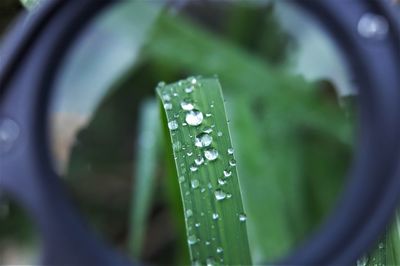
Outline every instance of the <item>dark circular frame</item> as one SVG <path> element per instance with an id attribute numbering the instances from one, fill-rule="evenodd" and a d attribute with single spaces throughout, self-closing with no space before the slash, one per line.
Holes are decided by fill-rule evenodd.
<path id="1" fill-rule="evenodd" d="M 359 118 L 356 153 L 349 174 L 350 178 L 335 208 L 319 230 L 287 257 L 275 264 L 285 265 L 350 265 L 376 241 L 390 221 L 398 204 L 400 186 L 400 48 L 400 18 L 387 1 L 366 1 L 360 0 L 346 1 L 326 0 L 322 1 L 298 0 L 296 4 L 319 19 L 321 23 L 333 36 L 343 51 L 359 86 Z M 52 265 L 122 265 L 139 263 L 128 259 L 110 248 L 96 237 L 85 225 L 70 202 L 51 165 L 46 118 L 49 97 L 54 80 L 68 50 L 86 25 L 106 8 L 119 1 L 94 0 L 62 1 L 47 1 L 25 25 L 23 18 L 19 19 L 6 37 L 1 51 L 0 70 L 0 119 L 5 118 L 15 121 L 20 128 L 19 137 L 10 150 L 0 155 L 0 189 L 26 209 L 38 227 L 43 245 L 42 263 Z M 357 33 L 357 24 L 362 15 L 369 12 L 378 14 L 388 19 L 389 33 L 383 40 L 367 39 Z"/>

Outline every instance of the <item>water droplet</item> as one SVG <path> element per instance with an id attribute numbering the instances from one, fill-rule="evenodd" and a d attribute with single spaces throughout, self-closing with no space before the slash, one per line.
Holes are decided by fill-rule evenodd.
<path id="1" fill-rule="evenodd" d="M 190 111 L 193 110 L 194 106 L 189 100 L 183 100 L 181 103 L 181 108 L 186 111 Z"/>
<path id="2" fill-rule="evenodd" d="M 211 117 L 213 115 L 210 113 L 206 113 L 206 117 Z"/>
<path id="3" fill-rule="evenodd" d="M 186 191 L 185 195 L 188 196 L 190 195 L 190 191 Z"/>
<path id="4" fill-rule="evenodd" d="M 202 188 L 201 191 L 201 193 L 204 193 L 205 192 L 205 188 Z"/>
<path id="5" fill-rule="evenodd" d="M 222 179 L 223 178 L 218 178 L 218 180 L 217 180 L 220 185 L 225 185 L 226 184 L 226 180 Z"/>
<path id="6" fill-rule="evenodd" d="M 195 223 L 195 227 L 198 227 L 196 228 L 200 227 L 200 223 Z"/>
<path id="7" fill-rule="evenodd" d="M 194 89 L 193 86 L 189 86 L 191 87 L 186 87 L 185 90 L 186 93 L 192 93 Z"/>
<path id="8" fill-rule="evenodd" d="M 173 94 L 174 97 L 177 97 L 178 95 L 177 91 L 176 93 L 175 91 Z"/>
<path id="9" fill-rule="evenodd" d="M 169 122 L 168 125 L 168 126 L 170 130 L 174 130 L 178 129 L 178 124 L 176 120 L 173 120 Z"/>
<path id="10" fill-rule="evenodd" d="M 202 157 L 197 158 L 195 160 L 195 164 L 198 166 L 202 165 L 204 162 L 204 158 Z"/>
<path id="11" fill-rule="evenodd" d="M 215 264 L 215 263 L 214 259 L 210 257 L 211 258 L 207 258 L 206 262 L 206 266 L 214 266 Z"/>
<path id="12" fill-rule="evenodd" d="M 214 149 L 208 149 L 204 151 L 204 155 L 207 160 L 212 161 L 216 160 L 218 157 L 218 151 Z"/>
<path id="13" fill-rule="evenodd" d="M 231 159 L 229 162 L 229 165 L 232 166 L 236 166 L 236 160 L 235 159 Z"/>
<path id="14" fill-rule="evenodd" d="M 227 193 L 226 198 L 229 199 L 233 196 L 232 195 L 231 193 Z"/>
<path id="15" fill-rule="evenodd" d="M 205 133 L 209 134 L 213 131 L 212 128 L 208 127 L 207 127 L 202 131 Z"/>
<path id="16" fill-rule="evenodd" d="M 210 241 L 206 241 L 205 243 L 206 245 L 210 245 L 211 244 Z"/>
<path id="17" fill-rule="evenodd" d="M 190 168 L 191 173 L 192 172 L 196 172 L 198 169 L 198 167 L 194 165 L 191 165 Z"/>
<path id="18" fill-rule="evenodd" d="M 221 137 L 223 134 L 220 130 L 217 134 L 217 136 Z"/>
<path id="19" fill-rule="evenodd" d="M 219 218 L 219 214 L 217 213 L 213 213 L 212 215 L 212 219 L 215 220 L 217 220 Z"/>
<path id="20" fill-rule="evenodd" d="M 203 120 L 203 116 L 202 112 L 194 109 L 190 111 L 186 114 L 185 122 L 186 121 L 189 125 L 193 126 L 197 126 L 201 124 Z"/>
<path id="21" fill-rule="evenodd" d="M 199 181 L 196 179 L 195 179 L 191 181 L 191 187 L 194 189 L 198 187 L 199 187 Z"/>
<path id="22" fill-rule="evenodd" d="M 219 247 L 216 249 L 217 253 L 222 253 L 223 251 L 224 250 L 220 247 Z"/>
<path id="23" fill-rule="evenodd" d="M 157 86 L 159 87 L 163 87 L 167 84 L 163 81 L 160 81 Z"/>
<path id="24" fill-rule="evenodd" d="M 368 265 L 369 260 L 368 256 L 364 255 L 358 259 L 357 262 L 357 266 L 364 266 Z"/>
<path id="25" fill-rule="evenodd" d="M 184 176 L 180 176 L 178 179 L 179 183 L 183 183 L 185 181 L 185 177 Z"/>
<path id="26" fill-rule="evenodd" d="M 196 135 L 195 142 L 195 146 L 198 147 L 206 147 L 210 145 L 211 145 L 212 141 L 212 137 L 208 134 L 206 133 L 202 133 L 197 136 Z"/>
<path id="27" fill-rule="evenodd" d="M 191 84 L 195 85 L 197 82 L 198 81 L 194 78 L 191 79 Z"/>
<path id="28" fill-rule="evenodd" d="M 225 177 L 230 177 L 232 174 L 233 173 L 229 170 L 224 170 L 223 173 Z"/>
<path id="29" fill-rule="evenodd" d="M 168 102 L 164 104 L 164 109 L 167 110 L 171 110 L 172 108 L 172 104 L 169 102 Z"/>
<path id="30" fill-rule="evenodd" d="M 186 212 L 186 218 L 190 218 L 193 214 L 193 213 L 191 209 L 187 209 Z"/>
<path id="31" fill-rule="evenodd" d="M 196 236 L 192 235 L 191 235 L 189 236 L 188 237 L 188 243 L 189 245 L 193 245 L 197 243 L 197 239 Z"/>
<path id="32" fill-rule="evenodd" d="M 187 152 L 187 156 L 191 157 L 193 154 L 193 152 Z"/>
<path id="33" fill-rule="evenodd" d="M 209 187 L 207 188 L 212 189 L 212 185 L 209 181 L 208 186 Z"/>
<path id="34" fill-rule="evenodd" d="M 359 21 L 357 26 L 358 32 L 362 37 L 370 39 L 375 39 L 380 40 L 384 38 L 388 33 L 389 29 L 389 25 L 388 22 L 385 17 L 375 14 L 371 13 L 367 13 L 363 15 L 362 16 Z"/>
<path id="35" fill-rule="evenodd" d="M 226 198 L 226 194 L 223 190 L 219 189 L 217 189 L 216 191 L 215 189 L 214 195 L 215 193 L 215 197 L 218 201 L 223 200 Z"/>
<path id="36" fill-rule="evenodd" d="M 383 249 L 384 247 L 384 243 L 380 242 L 378 246 L 380 248 L 378 249 Z"/>
<path id="37" fill-rule="evenodd" d="M 228 148 L 227 153 L 228 151 L 228 154 L 232 155 L 234 153 L 234 149 L 232 148 Z"/>
<path id="38" fill-rule="evenodd" d="M 242 213 L 242 214 L 239 215 L 239 221 L 244 222 L 247 220 L 247 216 L 246 215 Z"/>

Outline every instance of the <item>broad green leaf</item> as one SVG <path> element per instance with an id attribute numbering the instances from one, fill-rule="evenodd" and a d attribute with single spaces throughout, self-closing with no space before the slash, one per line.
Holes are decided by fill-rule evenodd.
<path id="1" fill-rule="evenodd" d="M 247 237 L 246 224 L 247 217 L 243 210 L 241 194 L 233 151 L 220 84 L 216 78 L 191 78 L 169 85 L 160 84 L 157 89 L 158 95 L 162 102 L 167 120 L 167 124 L 170 134 L 173 151 L 183 205 L 184 209 L 188 244 L 192 262 L 206 264 L 214 263 L 232 265 L 250 265 L 251 261 Z"/>
<path id="2" fill-rule="evenodd" d="M 134 175 L 135 179 L 132 197 L 131 218 L 130 225 L 131 227 L 129 241 L 131 253 L 136 257 L 141 257 L 141 252 L 143 245 L 143 240 L 146 229 L 146 224 L 151 205 L 151 201 L 154 189 L 159 151 L 161 127 L 159 121 L 159 111 L 157 101 L 149 100 L 143 103 L 140 109 L 138 141 L 136 155 L 135 171 Z"/>

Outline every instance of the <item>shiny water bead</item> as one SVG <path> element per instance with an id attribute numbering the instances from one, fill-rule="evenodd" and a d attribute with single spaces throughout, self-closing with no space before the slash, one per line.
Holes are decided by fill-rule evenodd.
<path id="1" fill-rule="evenodd" d="M 190 218 L 193 214 L 193 211 L 191 209 L 187 209 L 186 212 L 186 218 Z"/>
<path id="2" fill-rule="evenodd" d="M 214 149 L 208 149 L 204 151 L 204 155 L 207 160 L 212 161 L 216 160 L 218 157 L 218 151 Z"/>
<path id="3" fill-rule="evenodd" d="M 200 227 L 201 224 L 199 223 L 195 223 L 195 227 L 198 227 L 196 228 Z"/>
<path id="4" fill-rule="evenodd" d="M 206 113 L 206 117 L 211 117 L 213 115 L 210 113 Z"/>
<path id="5" fill-rule="evenodd" d="M 226 193 L 222 190 L 220 189 L 216 189 L 218 190 L 215 190 L 214 194 L 216 199 L 219 201 L 224 200 L 226 197 Z"/>
<path id="6" fill-rule="evenodd" d="M 191 165 L 190 168 L 191 173 L 192 172 L 196 172 L 198 169 L 198 167 L 194 165 Z"/>
<path id="7" fill-rule="evenodd" d="M 220 137 L 224 134 L 220 131 L 218 133 L 217 131 L 217 136 Z"/>
<path id="8" fill-rule="evenodd" d="M 186 87 L 185 90 L 186 93 L 192 93 L 194 89 L 193 86 L 189 86 L 191 87 Z"/>
<path id="9" fill-rule="evenodd" d="M 194 126 L 198 126 L 202 123 L 203 119 L 203 113 L 195 109 L 189 111 L 186 115 L 185 121 L 189 124 L 188 125 Z"/>
<path id="10" fill-rule="evenodd" d="M 232 195 L 231 193 L 227 193 L 226 196 L 227 199 L 229 199 L 233 196 Z"/>
<path id="11" fill-rule="evenodd" d="M 212 257 L 208 257 L 210 258 L 207 258 L 206 262 L 206 266 L 212 266 L 216 265 L 215 261 Z"/>
<path id="12" fill-rule="evenodd" d="M 234 153 L 234 149 L 232 148 L 228 148 L 228 150 L 227 151 L 229 155 L 232 155 Z"/>
<path id="13" fill-rule="evenodd" d="M 219 218 L 219 214 L 217 213 L 213 213 L 212 215 L 212 219 L 215 220 L 217 220 Z"/>
<path id="14" fill-rule="evenodd" d="M 244 222 L 247 220 L 247 216 L 246 215 L 242 213 L 242 214 L 239 215 L 239 221 Z"/>
<path id="15" fill-rule="evenodd" d="M 222 253 L 223 251 L 222 247 L 219 247 L 216 249 L 217 253 Z"/>
<path id="16" fill-rule="evenodd" d="M 386 18 L 380 15 L 372 13 L 364 13 L 366 14 L 362 15 L 358 23 L 357 28 L 359 34 L 363 37 L 369 39 L 373 39 L 380 40 L 387 36 L 387 35 L 389 31 L 389 26 L 388 22 Z"/>
<path id="17" fill-rule="evenodd" d="M 232 174 L 233 173 L 229 170 L 224 170 L 223 173 L 224 177 L 230 177 Z"/>
<path id="18" fill-rule="evenodd" d="M 171 120 L 173 121 L 168 122 L 168 127 L 170 130 L 174 130 L 178 129 L 178 124 L 176 120 Z"/>
<path id="19" fill-rule="evenodd" d="M 195 160 L 195 164 L 198 166 L 202 165 L 204 162 L 204 158 L 202 157 L 197 158 Z"/>
<path id="20" fill-rule="evenodd" d="M 183 100 L 180 105 L 181 105 L 181 108 L 186 111 L 190 111 L 193 110 L 194 106 L 189 100 Z"/>
<path id="21" fill-rule="evenodd" d="M 193 245 L 197 243 L 198 241 L 195 235 L 189 235 L 188 238 L 188 243 L 189 245 Z"/>
<path id="22" fill-rule="evenodd" d="M 180 176 L 178 179 L 179 183 L 183 183 L 185 181 L 185 177 L 184 176 Z"/>
<path id="23" fill-rule="evenodd" d="M 194 85 L 198 82 L 197 81 L 196 78 L 192 78 L 191 80 L 191 84 Z"/>
<path id="24" fill-rule="evenodd" d="M 199 187 L 199 181 L 196 179 L 195 179 L 191 181 L 191 187 L 194 189 Z"/>
<path id="25" fill-rule="evenodd" d="M 164 109 L 167 110 L 171 110 L 172 108 L 172 104 L 170 102 L 166 102 L 164 105 Z"/>
<path id="26" fill-rule="evenodd" d="M 198 147 L 206 147 L 210 145 L 211 145 L 213 139 L 212 138 L 209 134 L 205 133 L 202 133 L 197 136 L 196 135 L 195 142 L 195 146 Z"/>
<path id="27" fill-rule="evenodd" d="M 212 128 L 208 127 L 207 127 L 205 128 L 204 128 L 203 132 L 209 134 L 213 131 Z"/>
<path id="28" fill-rule="evenodd" d="M 218 180 L 218 184 L 223 185 L 225 185 L 227 181 L 225 180 L 226 179 L 218 178 L 217 182 Z"/>
<path id="29" fill-rule="evenodd" d="M 236 160 L 235 159 L 231 159 L 230 161 L 229 159 L 229 165 L 232 166 L 236 166 Z"/>

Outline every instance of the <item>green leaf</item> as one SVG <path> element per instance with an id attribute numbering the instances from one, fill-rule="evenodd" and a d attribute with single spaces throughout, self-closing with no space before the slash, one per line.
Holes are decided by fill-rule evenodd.
<path id="1" fill-rule="evenodd" d="M 246 216 L 243 209 L 241 194 L 233 151 L 220 84 L 216 78 L 190 78 L 170 85 L 160 84 L 157 89 L 157 93 L 163 104 L 170 134 L 171 143 L 176 166 L 185 216 L 188 244 L 192 262 L 204 264 L 211 263 L 233 265 L 250 265 L 251 261 L 246 228 Z"/>
<path id="2" fill-rule="evenodd" d="M 131 218 L 130 226 L 131 225 L 129 241 L 131 253 L 136 257 L 141 257 L 141 253 L 143 244 L 143 239 L 146 228 L 146 223 L 151 205 L 151 201 L 154 189 L 156 178 L 157 163 L 158 159 L 160 142 L 160 135 L 161 129 L 159 121 L 159 113 L 157 101 L 148 100 L 143 103 L 140 109 L 138 145 L 137 146 L 135 169 L 135 179 L 132 197 Z"/>

